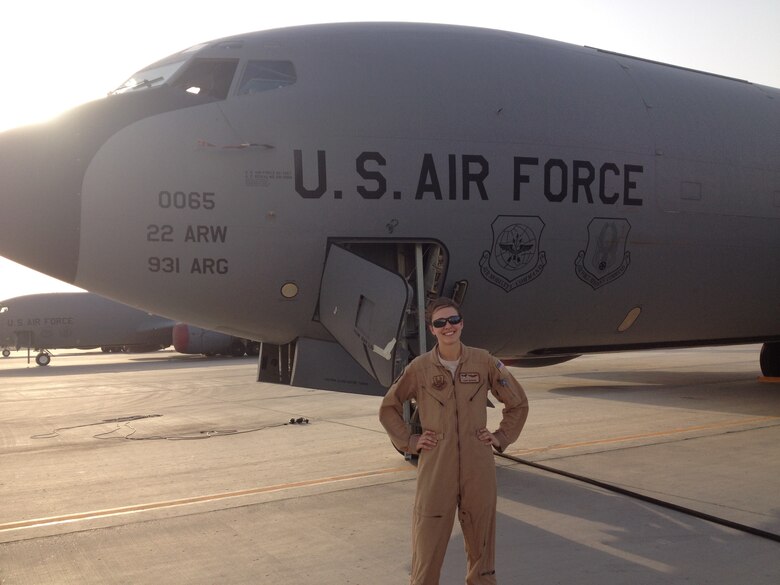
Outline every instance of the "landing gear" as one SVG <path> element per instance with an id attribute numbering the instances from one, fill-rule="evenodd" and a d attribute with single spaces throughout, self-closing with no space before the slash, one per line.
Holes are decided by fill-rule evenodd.
<path id="1" fill-rule="evenodd" d="M 9 357 L 11 352 L 10 351 L 9 349 L 3 349 L 2 352 L 3 357 L 5 357 L 5 358 Z"/>
<path id="2" fill-rule="evenodd" d="M 35 357 L 36 364 L 39 366 L 48 366 L 51 360 L 51 356 L 47 351 L 42 351 Z"/>
<path id="3" fill-rule="evenodd" d="M 234 357 L 240 357 L 244 356 L 246 352 L 246 348 L 243 342 L 239 340 L 234 340 L 231 344 L 229 348 L 229 354 Z"/>
<path id="4" fill-rule="evenodd" d="M 772 343 L 765 343 L 762 348 L 760 355 L 760 364 L 763 375 L 767 377 L 780 377 L 780 342 L 774 342 Z"/>
<path id="5" fill-rule="evenodd" d="M 416 402 L 412 400 L 404 401 L 403 407 L 404 411 L 404 420 L 407 424 L 412 434 L 422 435 L 423 430 L 419 420 L 419 411 L 418 413 Z M 419 457 L 418 454 L 408 453 L 404 453 L 399 450 L 399 451 L 404 457 L 406 461 L 416 465 Z"/>

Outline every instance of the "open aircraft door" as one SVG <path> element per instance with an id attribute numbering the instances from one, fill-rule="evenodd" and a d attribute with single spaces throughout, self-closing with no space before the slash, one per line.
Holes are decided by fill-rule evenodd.
<path id="1" fill-rule="evenodd" d="M 403 329 L 413 296 L 412 287 L 401 275 L 384 268 L 337 245 L 331 245 L 325 264 L 320 292 L 319 309 L 320 321 L 350 355 L 383 386 L 389 387 L 405 366 L 408 356 L 401 347 Z"/>

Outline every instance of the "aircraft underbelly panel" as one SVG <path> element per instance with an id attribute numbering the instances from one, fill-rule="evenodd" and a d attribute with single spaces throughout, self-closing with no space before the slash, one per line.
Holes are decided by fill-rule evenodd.
<path id="1" fill-rule="evenodd" d="M 379 383 L 388 387 L 396 377 L 395 357 L 404 316 L 412 297 L 412 289 L 402 277 L 335 245 L 330 248 L 324 269 L 320 293 L 319 312 L 322 324 L 359 364 L 375 377 Z"/>

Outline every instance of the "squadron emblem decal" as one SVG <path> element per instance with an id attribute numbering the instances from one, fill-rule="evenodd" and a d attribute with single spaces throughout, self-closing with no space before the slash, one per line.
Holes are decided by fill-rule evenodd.
<path id="1" fill-rule="evenodd" d="M 481 273 L 485 279 L 508 292 L 533 280 L 541 274 L 547 262 L 545 251 L 539 251 L 541 236 L 545 225 L 539 216 L 497 216 L 491 225 L 493 240 L 492 249 L 484 251 L 480 260 Z"/>
<path id="2" fill-rule="evenodd" d="M 446 386 L 446 382 L 444 376 L 442 375 L 436 375 L 433 377 L 432 386 L 437 390 L 441 390 Z"/>
<path id="3" fill-rule="evenodd" d="M 628 220 L 620 218 L 594 218 L 588 225 L 588 241 L 586 249 L 579 252 L 575 263 L 575 269 L 577 276 L 595 290 L 618 279 L 627 271 L 631 261 L 630 252 L 626 250 L 627 240 L 631 227 Z"/>

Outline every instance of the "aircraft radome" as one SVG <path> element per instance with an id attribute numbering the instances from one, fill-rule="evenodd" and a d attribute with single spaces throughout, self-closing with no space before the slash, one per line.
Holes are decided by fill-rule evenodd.
<path id="1" fill-rule="evenodd" d="M 211 330 L 262 342 L 260 378 L 316 387 L 369 389 L 370 377 L 361 378 L 355 361 L 386 387 L 410 358 L 427 347 L 420 310 L 430 298 L 444 294 L 463 300 L 466 342 L 486 349 L 513 364 L 548 364 L 588 352 L 762 342 L 761 366 L 765 375 L 780 376 L 780 90 L 628 56 L 500 31 L 424 24 L 339 24 L 264 31 L 205 43 L 164 59 L 137 73 L 109 97 L 78 107 L 50 123 L 0 134 L 0 254 L 44 273 L 117 300 Z"/>

